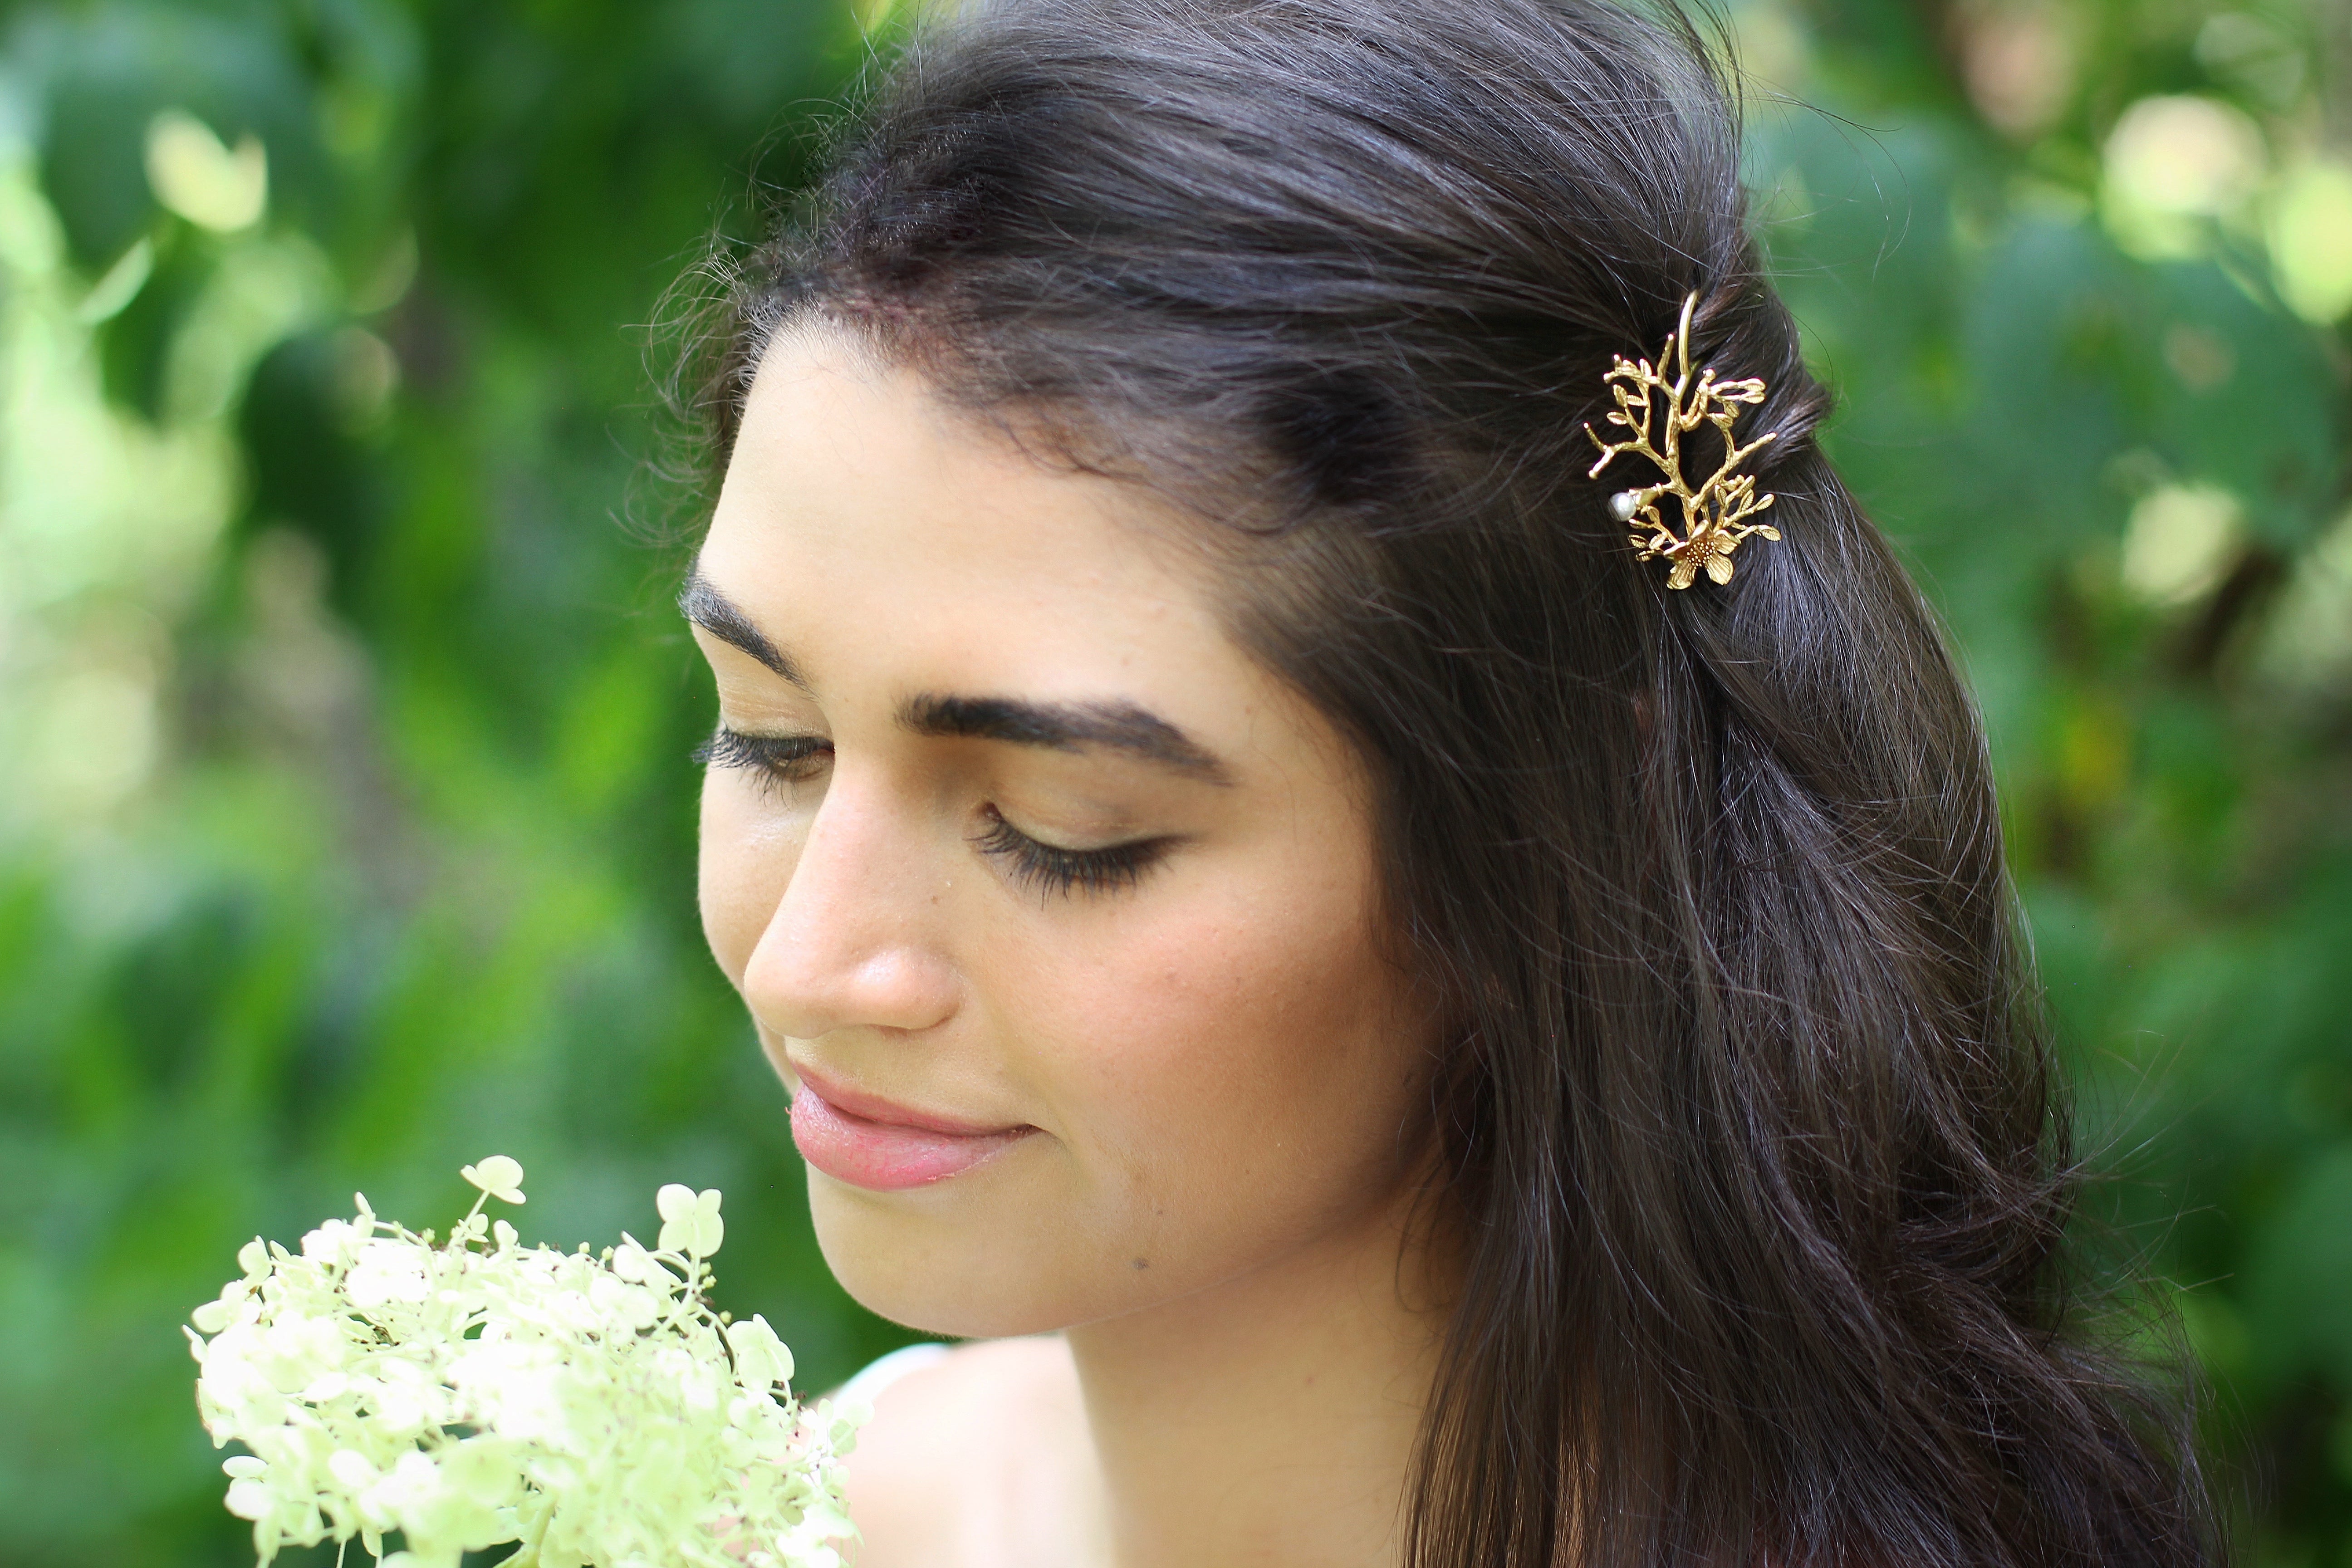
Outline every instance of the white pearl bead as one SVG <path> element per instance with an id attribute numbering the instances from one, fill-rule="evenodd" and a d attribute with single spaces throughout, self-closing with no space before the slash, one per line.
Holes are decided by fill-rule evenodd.
<path id="1" fill-rule="evenodd" d="M 1639 492 L 1632 489 L 1613 493 L 1609 501 L 1609 507 L 1612 516 L 1621 522 L 1631 521 L 1639 508 Z"/>

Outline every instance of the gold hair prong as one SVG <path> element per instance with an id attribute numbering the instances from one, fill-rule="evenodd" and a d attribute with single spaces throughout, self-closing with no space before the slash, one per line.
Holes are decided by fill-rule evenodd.
<path id="1" fill-rule="evenodd" d="M 1732 552 L 1751 534 L 1778 542 L 1781 535 L 1772 526 L 1742 521 L 1772 506 L 1773 494 L 1756 495 L 1754 475 L 1736 471 L 1749 457 L 1780 436 L 1775 430 L 1740 447 L 1731 433 L 1741 405 L 1761 403 L 1767 386 L 1759 377 L 1717 382 L 1711 365 L 1692 379 L 1687 343 L 1697 294 L 1685 297 L 1677 331 L 1667 339 L 1657 367 L 1618 355 L 1605 378 L 1618 405 L 1605 420 L 1632 433 L 1614 444 L 1603 442 L 1589 422 L 1585 427 L 1601 454 L 1588 474 L 1596 479 L 1620 453 L 1632 453 L 1652 461 L 1665 478 L 1663 483 L 1617 492 L 1610 498 L 1610 512 L 1621 522 L 1638 522 L 1644 531 L 1629 536 L 1642 561 L 1664 557 L 1671 563 L 1668 587 L 1685 590 L 1702 569 L 1718 584 L 1733 577 Z M 1681 438 L 1703 423 L 1714 425 L 1722 437 L 1726 454 L 1717 468 L 1694 488 L 1683 477 Z M 1662 516 L 1658 502 L 1670 496 L 1680 505 L 1680 532 Z M 1663 440 L 1653 442 L 1652 426 L 1663 396 Z M 1670 366 L 1675 374 L 1670 382 L 1663 372 Z"/>

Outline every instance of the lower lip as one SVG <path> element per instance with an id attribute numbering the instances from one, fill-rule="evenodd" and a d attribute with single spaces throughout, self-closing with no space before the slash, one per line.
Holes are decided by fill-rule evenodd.
<path id="1" fill-rule="evenodd" d="M 822 1098 L 803 1081 L 792 1100 L 792 1133 L 801 1154 L 814 1168 L 843 1183 L 875 1191 L 896 1191 L 932 1184 L 962 1173 L 988 1161 L 1036 1131 L 1027 1127 L 975 1134 L 950 1133 L 873 1121 L 848 1113 Z"/>

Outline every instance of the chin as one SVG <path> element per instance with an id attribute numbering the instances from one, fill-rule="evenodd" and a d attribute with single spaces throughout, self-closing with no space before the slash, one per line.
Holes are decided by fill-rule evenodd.
<path id="1" fill-rule="evenodd" d="M 811 1169 L 808 1184 L 815 1235 L 828 1267 L 847 1293 L 867 1310 L 918 1331 L 948 1338 L 993 1339 L 1049 1332 L 1139 1310 L 1176 1293 L 1140 1244 L 1128 1245 L 1074 1223 L 1067 1204 L 1024 1203 L 994 1188 L 996 1173 L 970 1173 L 931 1187 L 889 1192 L 864 1190 Z"/>

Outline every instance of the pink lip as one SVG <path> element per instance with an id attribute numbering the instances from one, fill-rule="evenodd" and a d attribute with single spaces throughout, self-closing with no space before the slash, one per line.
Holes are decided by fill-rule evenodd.
<path id="1" fill-rule="evenodd" d="M 792 1066 L 801 1084 L 792 1101 L 791 1121 L 794 1142 L 807 1163 L 828 1176 L 868 1190 L 893 1191 L 936 1184 L 972 1169 L 1037 1131 L 1030 1126 L 984 1127 L 919 1112 L 817 1078 L 795 1061 Z"/>

